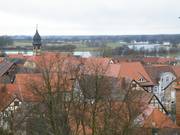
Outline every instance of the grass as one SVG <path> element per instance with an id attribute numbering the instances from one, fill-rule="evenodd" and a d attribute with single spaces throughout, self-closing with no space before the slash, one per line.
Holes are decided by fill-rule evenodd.
<path id="1" fill-rule="evenodd" d="M 87 47 L 87 45 L 85 44 L 80 44 L 76 45 L 76 48 L 77 46 L 76 51 L 97 51 L 101 48 L 98 47 L 97 48 L 95 47 Z M 106 45 L 106 46 L 111 48 L 112 49 L 116 49 L 114 48 L 119 47 L 123 45 L 123 44 L 118 43 L 120 42 L 108 42 Z"/>
<path id="2" fill-rule="evenodd" d="M 96 47 L 89 47 L 84 43 L 79 43 L 75 42 L 77 43 L 63 43 L 55 44 L 51 43 L 46 45 L 49 46 L 59 46 L 71 44 L 76 46 L 75 52 L 76 51 L 100 51 L 100 48 Z M 32 46 L 32 42 L 28 41 L 15 41 L 13 46 L 16 47 L 14 46 L 24 47 L 28 46 Z M 109 48 L 113 49 L 117 47 L 121 47 L 119 46 L 126 45 L 118 42 L 108 42 L 107 45 L 107 47 L 111 47 Z M 160 56 L 166 57 L 168 56 L 171 57 L 178 57 L 180 56 L 180 52 L 172 54 L 167 55 L 165 54 Z"/>
<path id="3" fill-rule="evenodd" d="M 86 47 L 79 47 L 74 50 L 76 51 L 98 51 L 100 49 L 98 48 Z"/>
<path id="4" fill-rule="evenodd" d="M 164 55 L 164 57 L 168 57 L 166 56 L 173 57 L 180 57 L 180 52 L 176 53 L 173 54 L 171 53 L 167 55 Z"/>
<path id="5" fill-rule="evenodd" d="M 118 42 L 108 42 L 107 45 L 107 47 L 111 47 L 113 49 L 117 47 L 119 47 L 123 45 L 124 44 L 122 44 Z"/>
<path id="6" fill-rule="evenodd" d="M 26 41 L 21 42 L 19 41 L 15 41 L 13 46 L 17 46 L 21 47 L 30 46 L 32 45 L 32 42 Z"/>

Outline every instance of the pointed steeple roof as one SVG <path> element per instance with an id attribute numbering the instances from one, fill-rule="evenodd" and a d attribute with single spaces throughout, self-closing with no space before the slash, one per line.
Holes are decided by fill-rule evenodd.
<path id="1" fill-rule="evenodd" d="M 36 27 L 36 32 L 33 38 L 33 46 L 41 46 L 41 37 L 39 33 L 37 28 Z"/>
<path id="2" fill-rule="evenodd" d="M 38 30 L 36 28 L 36 32 L 33 38 L 33 40 L 41 40 L 41 36 L 39 34 Z"/>

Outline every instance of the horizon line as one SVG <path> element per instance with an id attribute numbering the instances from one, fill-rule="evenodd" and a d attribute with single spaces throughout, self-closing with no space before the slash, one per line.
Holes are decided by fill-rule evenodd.
<path id="1" fill-rule="evenodd" d="M 153 36 L 158 35 L 156 36 L 161 35 L 180 35 L 180 33 L 160 33 L 156 34 L 158 33 L 153 34 L 153 33 L 148 34 L 144 33 L 146 34 L 76 34 L 78 35 L 72 34 L 73 35 L 67 34 L 62 35 L 64 34 L 51 34 L 53 35 L 47 34 L 39 34 L 42 36 L 140 36 L 144 35 L 145 36 L 151 36 L 152 35 Z M 0 35 L 1 36 L 32 36 L 34 35 L 26 34 L 4 34 Z"/>

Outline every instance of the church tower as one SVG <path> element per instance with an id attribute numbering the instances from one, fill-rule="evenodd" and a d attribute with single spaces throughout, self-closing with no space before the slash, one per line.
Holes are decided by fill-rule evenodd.
<path id="1" fill-rule="evenodd" d="M 38 30 L 36 27 L 36 32 L 33 38 L 33 54 L 36 55 L 40 55 L 41 51 L 41 45 L 42 45 L 41 41 L 41 37 L 38 32 Z"/>

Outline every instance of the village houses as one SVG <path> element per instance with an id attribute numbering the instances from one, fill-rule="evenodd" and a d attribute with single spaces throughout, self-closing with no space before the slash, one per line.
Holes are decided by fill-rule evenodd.
<path id="1" fill-rule="evenodd" d="M 141 128 L 162 128 L 179 129 L 180 124 L 179 122 L 180 112 L 179 114 L 180 107 L 178 89 L 179 91 L 177 80 L 180 75 L 179 73 L 180 69 L 178 66 L 174 66 L 175 60 L 164 60 L 167 65 L 161 64 L 161 61 L 155 64 L 147 59 L 144 59 L 145 64 L 139 61 L 131 61 L 115 62 L 113 59 L 104 57 L 95 57 L 83 58 L 70 55 L 52 52 L 43 52 L 41 49 L 41 37 L 37 29 L 33 39 L 33 56 L 24 56 L 23 54 L 11 55 L 7 56 L 0 64 L 0 75 L 1 79 L 0 90 L 0 127 L 7 129 L 12 128 L 10 121 L 5 120 L 10 114 L 12 118 L 23 110 L 28 111 L 28 105 L 36 104 L 42 101 L 41 97 L 36 95 L 38 91 L 34 90 L 43 90 L 44 83 L 48 83 L 43 80 L 46 74 L 42 75 L 41 72 L 45 68 L 51 73 L 50 84 L 53 88 L 53 92 L 56 92 L 56 85 L 62 85 L 64 95 L 67 101 L 72 100 L 72 93 L 80 93 L 82 97 L 88 99 L 92 104 L 94 101 L 93 87 L 88 79 L 98 76 L 103 77 L 111 82 L 110 96 L 115 100 L 119 102 L 123 102 L 124 93 L 125 87 L 123 86 L 129 84 L 132 89 L 141 93 L 136 98 L 140 99 L 141 103 L 148 106 L 134 121 L 138 122 Z M 82 88 L 81 79 L 75 77 L 80 74 L 85 76 L 83 81 L 87 83 L 87 85 L 90 89 L 85 93 L 80 87 Z M 172 107 L 174 105 L 176 112 L 171 118 Z M 61 80 L 58 80 L 57 72 L 62 72 Z M 33 85 L 35 83 L 37 87 L 31 87 L 28 85 Z M 152 120 L 154 123 L 154 127 L 152 127 Z M 22 132 L 26 135 L 24 128 Z M 107 82 L 103 85 L 105 88 Z M 43 93 L 47 91 L 39 91 Z M 102 96 L 104 91 L 101 91 Z M 59 65 L 61 69 L 58 68 Z"/>

